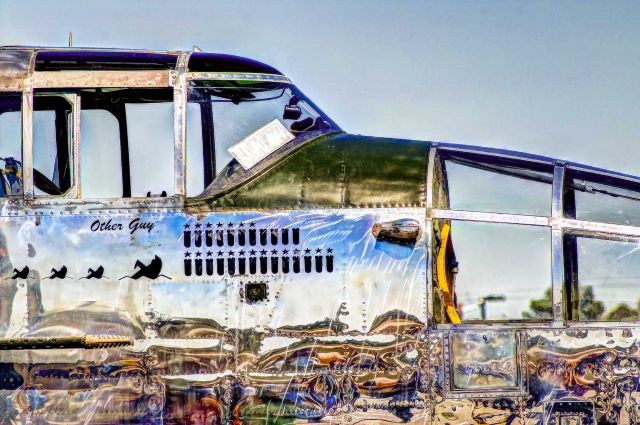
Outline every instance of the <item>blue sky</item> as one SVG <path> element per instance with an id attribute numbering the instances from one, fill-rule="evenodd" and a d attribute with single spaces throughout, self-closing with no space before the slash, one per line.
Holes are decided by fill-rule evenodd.
<path id="1" fill-rule="evenodd" d="M 205 50 L 245 55 L 270 63 L 284 72 L 346 130 L 356 133 L 494 146 L 556 156 L 640 175 L 640 118 L 640 3 L 628 1 L 356 1 L 202 1 L 128 0 L 72 1 L 0 0 L 0 44 L 66 45 L 69 31 L 73 31 L 75 46 L 136 47 L 167 49 L 190 49 L 194 44 Z"/>

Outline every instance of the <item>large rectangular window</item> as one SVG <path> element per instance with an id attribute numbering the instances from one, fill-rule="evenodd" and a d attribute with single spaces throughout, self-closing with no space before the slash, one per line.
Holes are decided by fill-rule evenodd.
<path id="1" fill-rule="evenodd" d="M 550 215 L 552 172 L 551 167 L 538 166 L 530 168 L 525 168 L 512 162 L 501 162 L 495 159 L 491 160 L 446 154 L 442 174 L 442 183 L 447 199 L 441 200 L 442 206 L 436 203 L 436 207 L 472 211 L 505 213 L 543 216 Z"/>
<path id="2" fill-rule="evenodd" d="M 173 92 L 171 89 L 98 89 L 83 89 L 79 93 L 81 100 L 81 143 L 80 147 L 81 175 L 81 197 L 86 198 L 135 197 L 162 197 L 175 194 L 174 174 Z"/>
<path id="3" fill-rule="evenodd" d="M 564 253 L 565 257 L 565 279 L 568 293 L 570 319 L 582 321 L 633 321 L 640 320 L 640 241 L 618 241 L 567 235 L 565 239 Z"/>
<path id="4" fill-rule="evenodd" d="M 434 258 L 436 274 L 434 280 L 436 320 L 445 323 L 520 320 L 547 320 L 552 318 L 551 299 L 551 253 L 550 228 L 543 227 L 458 221 L 437 220 L 434 224 L 435 232 Z"/>

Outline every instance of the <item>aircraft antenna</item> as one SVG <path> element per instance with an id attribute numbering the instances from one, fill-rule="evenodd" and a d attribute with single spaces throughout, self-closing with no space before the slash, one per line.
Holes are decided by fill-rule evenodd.
<path id="1" fill-rule="evenodd" d="M 73 47 L 73 36 L 72 31 L 69 31 L 68 43 L 68 47 Z"/>

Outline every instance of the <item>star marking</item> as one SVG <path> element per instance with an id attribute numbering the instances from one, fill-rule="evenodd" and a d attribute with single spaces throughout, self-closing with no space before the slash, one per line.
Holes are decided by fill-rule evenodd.
<path id="1" fill-rule="evenodd" d="M 244 222 L 240 222 L 238 226 L 240 227 L 244 227 Z"/>
<path id="2" fill-rule="evenodd" d="M 228 256 L 232 256 L 235 255 L 234 251 L 229 251 L 228 254 Z"/>
<path id="3" fill-rule="evenodd" d="M 316 249 L 316 253 L 318 253 L 318 254 L 322 252 L 322 249 L 318 248 Z"/>
<path id="4" fill-rule="evenodd" d="M 294 253 L 295 255 L 299 255 L 300 251 L 299 249 L 294 249 Z"/>
<path id="5" fill-rule="evenodd" d="M 185 252 L 185 258 L 190 258 L 191 254 L 190 252 Z"/>
<path id="6" fill-rule="evenodd" d="M 285 249 L 283 251 L 283 255 L 287 255 L 289 252 L 289 250 Z"/>
<path id="7" fill-rule="evenodd" d="M 207 256 L 209 257 L 213 255 L 213 253 L 210 249 L 208 252 L 207 250 Z"/>
<path id="8" fill-rule="evenodd" d="M 190 225 L 187 223 L 185 223 L 184 226 L 185 229 L 189 229 Z"/>
<path id="9" fill-rule="evenodd" d="M 239 253 L 239 255 L 243 256 L 245 255 L 245 251 L 244 250 L 240 250 Z"/>
<path id="10" fill-rule="evenodd" d="M 219 222 L 218 222 L 216 226 L 219 227 L 217 228 L 223 227 L 223 223 Z"/>
<path id="11" fill-rule="evenodd" d="M 256 255 L 256 251 L 254 250 L 250 250 L 250 255 L 252 255 L 252 256 Z"/>
<path id="12" fill-rule="evenodd" d="M 212 223 L 206 223 L 206 228 L 211 228 L 212 227 Z"/>
<path id="13" fill-rule="evenodd" d="M 222 251 L 218 251 L 217 254 L 219 256 L 221 256 L 225 253 Z"/>
<path id="14" fill-rule="evenodd" d="M 232 221 L 231 223 L 230 221 L 228 224 L 228 227 L 232 227 L 233 225 Z"/>
<path id="15" fill-rule="evenodd" d="M 267 251 L 265 250 L 261 250 L 260 253 L 262 255 L 266 255 L 267 253 Z"/>
<path id="16" fill-rule="evenodd" d="M 195 228 L 200 228 L 201 226 L 201 222 L 200 224 L 199 222 L 195 224 Z"/>
<path id="17" fill-rule="evenodd" d="M 255 227 L 255 223 L 254 222 L 250 222 L 250 227 Z"/>
<path id="18" fill-rule="evenodd" d="M 201 257 L 202 253 L 200 252 L 196 252 L 195 255 L 197 257 Z"/>
<path id="19" fill-rule="evenodd" d="M 331 248 L 327 248 L 326 251 L 328 253 L 332 253 L 333 251 L 333 249 Z"/>
<path id="20" fill-rule="evenodd" d="M 305 254 L 308 254 L 312 251 L 308 248 L 307 248 L 304 250 Z"/>
<path id="21" fill-rule="evenodd" d="M 270 252 L 272 253 L 270 254 L 275 255 L 279 252 L 275 249 Z"/>

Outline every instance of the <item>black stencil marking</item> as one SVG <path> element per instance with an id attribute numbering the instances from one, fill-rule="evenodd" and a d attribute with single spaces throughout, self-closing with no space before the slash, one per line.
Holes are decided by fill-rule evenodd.
<path id="1" fill-rule="evenodd" d="M 249 242 L 250 246 L 255 246 L 256 244 L 256 232 L 257 232 L 255 228 L 251 228 L 249 231 Z"/>
<path id="2" fill-rule="evenodd" d="M 300 258 L 299 256 L 295 256 L 292 258 L 293 264 L 293 269 L 294 273 L 300 273 Z"/>
<path id="3" fill-rule="evenodd" d="M 260 235 L 260 245 L 265 246 L 267 245 L 267 237 L 268 233 L 267 229 L 260 229 L 259 233 Z"/>
<path id="4" fill-rule="evenodd" d="M 295 245 L 299 245 L 300 243 L 300 229 L 298 228 L 293 228 L 292 231 L 292 236 L 293 244 Z"/>
<path id="5" fill-rule="evenodd" d="M 160 257 L 156 255 L 151 261 L 150 263 L 146 265 L 139 260 L 138 259 L 134 265 L 134 270 L 139 269 L 135 273 L 129 276 L 122 276 L 119 280 L 126 278 L 130 278 L 136 280 L 141 278 L 146 277 L 153 280 L 159 277 L 163 277 L 168 279 L 172 279 L 165 275 L 161 274 L 162 268 L 163 263 Z"/>
<path id="6" fill-rule="evenodd" d="M 289 243 L 289 233 L 288 229 L 284 228 L 282 229 L 281 230 L 281 240 L 283 245 L 288 245 Z"/>
<path id="7" fill-rule="evenodd" d="M 229 229 L 228 231 L 227 229 L 227 246 L 234 246 L 235 244 L 235 233 L 233 229 Z"/>
<path id="8" fill-rule="evenodd" d="M 245 229 L 241 228 L 238 230 L 237 236 L 238 234 L 238 245 L 241 246 L 245 246 L 246 242 L 246 236 Z"/>
<path id="9" fill-rule="evenodd" d="M 210 276 L 214 274 L 214 262 L 212 258 L 207 258 L 205 262 L 206 272 L 207 275 Z"/>
<path id="10" fill-rule="evenodd" d="M 218 247 L 220 247 L 224 246 L 224 231 L 222 230 L 216 230 L 216 243 Z"/>
<path id="11" fill-rule="evenodd" d="M 278 233 L 279 233 L 277 229 L 271 229 L 270 233 L 271 235 L 270 239 L 271 245 L 277 245 L 278 243 Z"/>
<path id="12" fill-rule="evenodd" d="M 306 273 L 311 273 L 312 269 L 312 257 L 309 255 L 305 255 L 304 258 L 304 269 Z"/>
<path id="13" fill-rule="evenodd" d="M 184 261 L 184 272 L 186 276 L 191 276 L 192 272 L 192 260 L 189 258 L 185 258 Z"/>
<path id="14" fill-rule="evenodd" d="M 13 276 L 9 279 L 28 279 L 30 270 L 28 266 L 24 266 L 23 269 L 19 270 L 15 268 L 13 270 Z"/>
<path id="15" fill-rule="evenodd" d="M 197 276 L 201 276 L 203 272 L 203 260 L 200 258 L 196 259 L 195 260 L 195 272 Z"/>
<path id="16" fill-rule="evenodd" d="M 91 268 L 88 269 L 88 273 L 87 276 L 80 278 L 80 280 L 85 279 L 100 279 L 104 278 L 108 279 L 108 277 L 104 275 L 104 266 L 100 265 L 94 270 Z"/>
<path id="17" fill-rule="evenodd" d="M 45 279 L 65 279 L 67 276 L 68 271 L 67 267 L 64 265 L 58 270 L 54 268 L 51 269 L 51 275 L 48 277 L 43 278 Z M 69 278 L 71 278 L 70 275 Z"/>
<path id="18" fill-rule="evenodd" d="M 205 234 L 205 243 L 207 247 L 212 247 L 213 245 L 213 231 L 211 230 L 207 230 Z"/>

